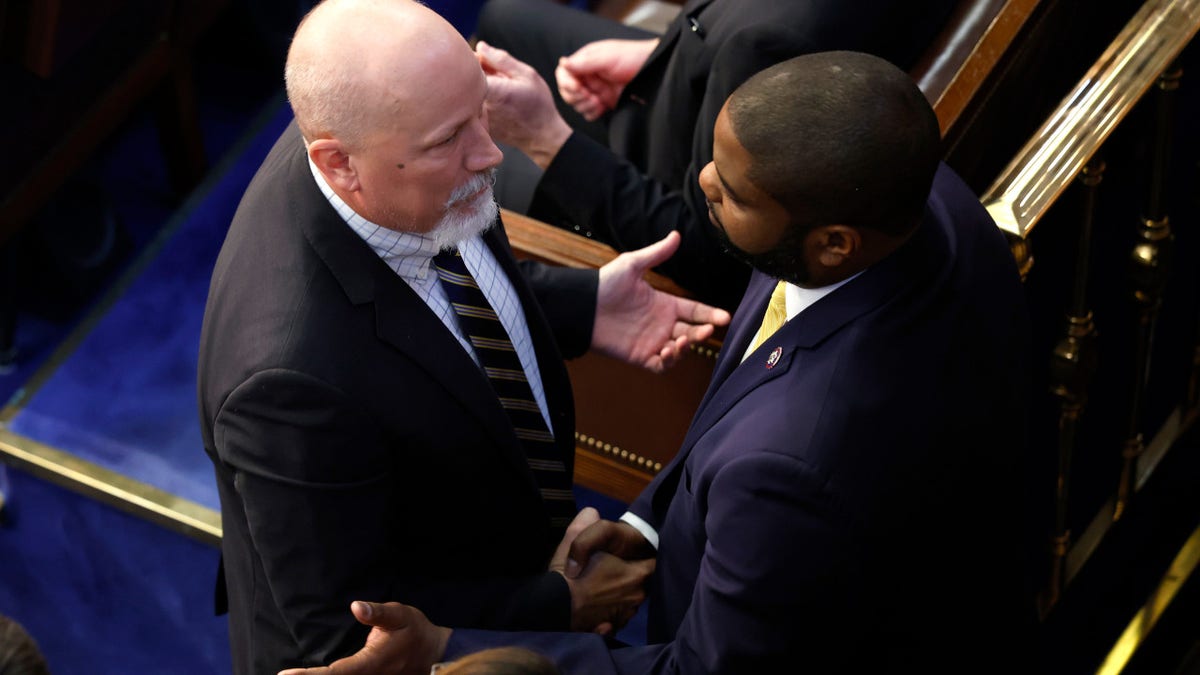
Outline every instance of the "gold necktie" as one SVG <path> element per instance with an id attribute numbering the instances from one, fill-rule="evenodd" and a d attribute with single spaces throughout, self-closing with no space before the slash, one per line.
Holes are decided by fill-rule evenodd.
<path id="1" fill-rule="evenodd" d="M 754 351 L 786 322 L 787 318 L 786 309 L 786 282 L 779 280 L 772 294 L 766 310 L 758 333 L 755 338 L 750 351 Z"/>

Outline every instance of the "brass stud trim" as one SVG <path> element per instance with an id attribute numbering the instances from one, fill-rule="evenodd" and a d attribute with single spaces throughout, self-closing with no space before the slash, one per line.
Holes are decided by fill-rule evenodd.
<path id="1" fill-rule="evenodd" d="M 616 445 L 602 441 L 594 437 L 576 431 L 574 435 L 577 443 L 596 448 L 611 457 L 629 465 L 653 473 L 658 473 L 663 468 L 663 464 L 654 460 L 623 449 Z"/>

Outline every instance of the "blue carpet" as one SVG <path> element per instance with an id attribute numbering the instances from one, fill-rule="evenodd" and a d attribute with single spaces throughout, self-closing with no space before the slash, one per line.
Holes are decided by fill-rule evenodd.
<path id="1" fill-rule="evenodd" d="M 291 116 L 290 109 L 280 100 L 258 121 L 252 134 L 231 152 L 231 157 L 213 172 L 213 178 L 196 191 L 175 220 L 164 229 L 160 240 L 149 247 L 143 265 L 132 272 L 136 277 L 73 352 L 15 416 L 8 427 L 16 433 L 76 455 L 82 459 L 216 510 L 218 503 L 209 461 L 202 451 L 195 395 L 196 354 L 204 304 L 211 272 L 225 232 L 247 183 Z"/>
<path id="2" fill-rule="evenodd" d="M 54 674 L 128 675 L 133 674 L 219 675 L 230 672 L 227 621 L 212 612 L 213 584 L 218 555 L 215 549 L 166 531 L 156 525 L 10 468 L 9 503 L 0 533 L 0 612 L 21 623 L 38 643 Z"/>
<path id="3" fill-rule="evenodd" d="M 7 426 L 11 431 L 207 507 L 219 509 L 211 466 L 202 449 L 195 396 L 195 377 L 199 330 L 211 269 L 243 189 L 292 114 L 280 95 L 247 124 L 247 114 L 270 96 L 250 78 L 234 86 L 218 72 L 215 82 L 226 85 L 221 95 L 238 100 L 236 105 L 202 105 L 210 156 L 225 156 L 182 207 L 174 211 L 149 117 L 142 114 L 93 162 L 130 233 L 136 261 L 107 293 L 57 320 L 24 315 L 18 325 L 17 344 L 25 357 L 15 372 L 0 377 L 0 404 L 12 391 L 19 410 Z M 0 611 L 22 623 L 37 640 L 55 673 L 224 673 L 230 671 L 225 619 L 211 615 L 216 551 L 183 536 L 17 470 L 9 469 L 7 521 L 0 531 Z M 82 326 L 75 348 L 30 395 L 22 385 L 78 321 L 91 310 L 91 322 Z M 479 0 L 446 0 L 431 4 L 467 36 L 473 31 Z M 616 519 L 624 504 L 580 487 L 575 489 L 580 506 L 595 506 L 605 518 Z M 644 643 L 646 617 L 644 609 L 618 637 L 628 643 Z"/>

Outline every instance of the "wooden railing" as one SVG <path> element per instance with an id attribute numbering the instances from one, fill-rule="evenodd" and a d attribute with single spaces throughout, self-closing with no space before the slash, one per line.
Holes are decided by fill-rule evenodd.
<path id="1" fill-rule="evenodd" d="M 706 387 L 721 343 L 719 334 L 664 376 L 657 376 L 601 356 L 589 355 L 568 363 L 577 405 L 577 451 L 576 478 L 579 483 L 623 500 L 632 500 L 677 450 Z M 933 105 L 944 134 L 958 134 L 965 121 L 963 114 L 985 86 L 1040 0 L 961 0 L 949 21 L 911 72 Z M 617 253 L 606 245 L 550 226 L 506 210 L 502 218 L 517 256 L 573 267 L 600 267 Z M 651 281 L 658 288 L 682 295 L 687 294 L 667 278 L 652 274 Z"/>
<path id="2" fill-rule="evenodd" d="M 576 482 L 626 502 L 632 501 L 655 475 L 675 454 L 711 377 L 720 342 L 719 336 L 698 347 L 665 375 L 656 375 L 608 357 L 591 353 L 568 363 L 576 406 Z M 611 247 L 506 210 L 501 217 L 513 248 L 520 257 L 576 268 L 597 268 L 618 255 Z M 650 283 L 660 290 L 686 296 L 686 292 L 667 278 L 652 272 L 647 275 Z"/>

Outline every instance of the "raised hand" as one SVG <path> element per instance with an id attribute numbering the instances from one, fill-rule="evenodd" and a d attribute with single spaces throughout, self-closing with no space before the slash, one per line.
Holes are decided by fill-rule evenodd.
<path id="1" fill-rule="evenodd" d="M 731 315 L 724 310 L 656 290 L 643 277 L 645 272 L 667 260 L 678 248 L 681 235 L 673 231 L 660 241 L 647 247 L 620 255 L 600 269 L 596 316 L 591 347 L 603 353 L 654 372 L 661 372 L 678 360 L 689 344 L 701 341 L 712 335 L 715 326 L 728 324 Z"/>
<path id="2" fill-rule="evenodd" d="M 609 39 L 596 41 L 583 46 L 571 55 L 560 59 L 555 74 L 559 92 L 563 99 L 589 121 L 594 120 L 606 112 L 614 108 L 624 88 L 641 68 L 659 41 L 655 39 L 640 40 Z"/>
<path id="3" fill-rule="evenodd" d="M 488 92 L 485 104 L 489 121 L 489 130 L 494 140 L 517 148 L 543 169 L 547 167 L 572 132 L 555 107 L 549 87 L 533 68 L 504 51 L 481 41 L 476 45 L 476 56 L 487 77 Z"/>

